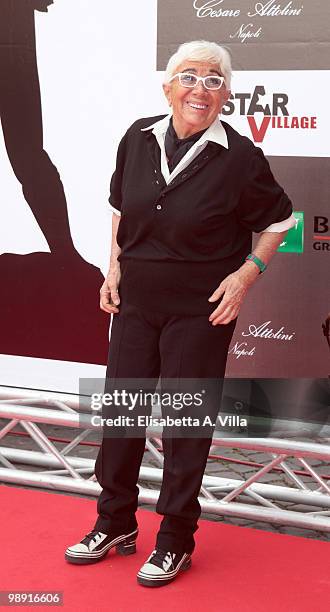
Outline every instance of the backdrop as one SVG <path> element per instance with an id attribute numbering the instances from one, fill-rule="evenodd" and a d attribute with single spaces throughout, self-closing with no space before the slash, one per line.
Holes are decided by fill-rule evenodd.
<path id="1" fill-rule="evenodd" d="M 223 118 L 263 149 L 275 175 L 293 201 L 297 221 L 267 271 L 250 292 L 243 307 L 229 353 L 227 374 L 234 377 L 323 377 L 329 375 L 328 348 L 321 328 L 329 310 L 329 283 L 330 217 L 328 199 L 330 178 L 329 133 L 326 107 L 330 57 L 329 7 L 322 1 L 256 2 L 249 0 L 144 0 L 143 4 L 128 0 L 122 5 L 104 0 L 0 0 L 0 106 L 2 130 L 0 134 L 0 183 L 1 215 L 0 238 L 1 313 L 0 322 L 1 384 L 76 391 L 79 377 L 103 376 L 107 356 L 109 317 L 98 309 L 98 292 L 109 262 L 111 215 L 107 202 L 110 176 L 113 171 L 118 142 L 128 125 L 139 117 L 168 112 L 161 86 L 164 69 L 169 56 L 182 41 L 203 38 L 225 44 L 231 50 L 234 72 L 231 97 L 223 111 Z"/>

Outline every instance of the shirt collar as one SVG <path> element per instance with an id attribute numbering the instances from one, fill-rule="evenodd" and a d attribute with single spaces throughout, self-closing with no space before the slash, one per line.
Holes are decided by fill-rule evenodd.
<path id="1" fill-rule="evenodd" d="M 214 142 L 222 146 L 227 149 L 229 148 L 228 140 L 226 132 L 218 116 L 213 122 L 200 138 L 195 145 L 200 145 L 207 141 L 210 142 Z M 167 115 L 162 119 L 157 121 L 151 125 L 140 130 L 143 131 L 152 130 L 153 134 L 164 137 L 169 124 L 169 122 L 171 115 Z"/>

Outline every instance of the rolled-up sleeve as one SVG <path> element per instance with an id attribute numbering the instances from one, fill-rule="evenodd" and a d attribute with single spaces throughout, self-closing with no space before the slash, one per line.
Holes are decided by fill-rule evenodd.
<path id="1" fill-rule="evenodd" d="M 122 184 L 125 162 L 126 150 L 127 132 L 121 140 L 118 147 L 116 161 L 116 167 L 114 172 L 112 175 L 110 183 L 110 195 L 108 200 L 110 205 L 110 209 L 116 214 L 120 216 L 121 215 L 122 195 Z"/>
<path id="2" fill-rule="evenodd" d="M 275 223 L 272 224 L 266 228 L 265 228 L 264 232 L 271 232 L 269 233 L 276 232 L 281 232 L 289 230 L 297 224 L 297 221 L 293 213 L 288 217 L 288 218 L 282 221 Z"/>
<path id="3" fill-rule="evenodd" d="M 45 12 L 48 10 L 48 6 L 52 4 L 54 0 L 30 0 L 33 9 Z"/>
<path id="4" fill-rule="evenodd" d="M 248 173 L 245 187 L 243 189 L 239 202 L 237 211 L 239 223 L 249 230 L 256 232 L 270 231 L 279 232 L 284 231 L 294 226 L 295 221 L 292 212 L 292 205 L 291 201 L 280 185 L 276 181 L 272 173 L 268 162 L 260 148 L 256 147 L 254 151 Z"/>

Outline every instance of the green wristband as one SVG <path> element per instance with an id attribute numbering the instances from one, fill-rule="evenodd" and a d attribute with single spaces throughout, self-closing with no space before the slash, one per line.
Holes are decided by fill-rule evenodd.
<path id="1" fill-rule="evenodd" d="M 267 265 L 260 259 L 256 256 L 252 254 L 250 254 L 246 257 L 245 261 L 253 261 L 258 267 L 261 273 L 265 271 L 267 267 Z"/>

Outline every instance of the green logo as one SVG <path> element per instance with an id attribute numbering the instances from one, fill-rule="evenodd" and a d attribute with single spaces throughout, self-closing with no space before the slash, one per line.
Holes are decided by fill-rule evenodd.
<path id="1" fill-rule="evenodd" d="M 296 220 L 296 225 L 289 230 L 288 231 L 283 241 L 280 245 L 277 250 L 278 252 L 291 253 L 303 253 L 304 247 L 304 212 L 295 212 L 293 213 Z"/>

